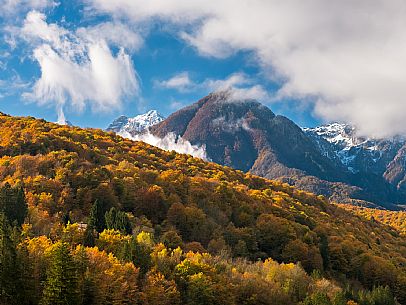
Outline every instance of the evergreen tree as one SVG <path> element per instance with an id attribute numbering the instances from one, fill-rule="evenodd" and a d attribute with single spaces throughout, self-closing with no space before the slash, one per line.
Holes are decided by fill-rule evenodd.
<path id="1" fill-rule="evenodd" d="M 8 182 L 0 190 L 0 211 L 4 213 L 8 220 L 13 224 L 20 226 L 24 223 L 24 220 L 27 214 L 28 208 L 25 197 L 24 190 L 22 187 L 12 188 Z"/>
<path id="2" fill-rule="evenodd" d="M 16 296 L 18 295 L 17 290 L 17 285 L 18 273 L 16 269 L 17 265 L 17 256 L 15 246 L 11 237 L 12 235 L 12 230 L 4 213 L 0 213 L 0 304 L 15 304 Z"/>
<path id="3" fill-rule="evenodd" d="M 47 272 L 47 277 L 43 293 L 43 297 L 41 303 L 43 305 L 74 305 L 79 304 L 78 297 L 78 281 L 76 271 L 75 263 L 69 249 L 68 244 L 59 242 L 55 247 L 52 254 L 50 266 Z"/>
<path id="4" fill-rule="evenodd" d="M 95 201 L 92 207 L 89 218 L 88 225 L 89 226 L 95 230 L 100 233 L 101 232 L 106 228 L 105 216 L 105 212 L 103 206 L 99 200 L 95 200 Z"/>
<path id="5" fill-rule="evenodd" d="M 13 205 L 13 198 L 14 196 L 13 191 L 10 184 L 5 182 L 4 186 L 1 187 L 0 192 L 0 212 L 4 213 L 6 218 L 12 223 L 14 221 L 13 216 L 14 216 Z"/>
<path id="6" fill-rule="evenodd" d="M 86 228 L 84 235 L 83 245 L 87 247 L 94 247 L 95 245 L 95 237 L 96 233 L 93 227 L 89 225 Z"/>
<path id="7" fill-rule="evenodd" d="M 107 229 L 116 229 L 116 225 L 117 211 L 113 206 L 108 212 L 106 212 L 105 216 L 105 220 Z"/>
<path id="8" fill-rule="evenodd" d="M 127 234 L 131 234 L 132 232 L 131 225 L 129 220 L 125 212 L 121 211 L 119 211 L 115 208 L 113 206 L 105 215 L 105 220 L 107 229 L 111 229 L 118 230 L 122 232 Z"/>
<path id="9" fill-rule="evenodd" d="M 25 195 L 23 187 L 19 187 L 16 192 L 15 207 L 14 209 L 15 213 L 15 221 L 16 219 L 18 225 L 20 226 L 23 224 L 28 212 L 28 205 L 26 201 Z"/>

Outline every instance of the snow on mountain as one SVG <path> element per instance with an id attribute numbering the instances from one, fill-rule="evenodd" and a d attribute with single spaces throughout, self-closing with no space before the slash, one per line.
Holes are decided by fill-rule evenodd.
<path id="1" fill-rule="evenodd" d="M 106 130 L 115 132 L 119 134 L 127 134 L 134 135 L 139 133 L 147 129 L 152 126 L 157 124 L 166 119 L 155 110 L 151 110 L 144 114 L 138 115 L 132 118 L 129 118 L 123 115 L 114 120 L 108 127 Z"/>
<path id="2" fill-rule="evenodd" d="M 396 153 L 404 143 L 403 139 L 399 137 L 395 137 L 390 139 L 377 139 L 358 136 L 354 127 L 346 124 L 334 123 L 311 128 L 303 128 L 304 132 L 315 140 L 323 154 L 331 159 L 338 159 L 350 171 L 354 173 L 363 172 L 373 172 L 377 174 L 382 174 L 385 170 L 388 163 L 396 154 Z"/>

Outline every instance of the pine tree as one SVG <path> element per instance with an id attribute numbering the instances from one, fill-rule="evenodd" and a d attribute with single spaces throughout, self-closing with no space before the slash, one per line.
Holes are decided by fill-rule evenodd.
<path id="1" fill-rule="evenodd" d="M 86 228 L 84 235 L 83 245 L 87 247 L 93 247 L 95 246 L 95 242 L 96 238 L 95 237 L 96 233 L 93 227 L 89 225 Z"/>
<path id="2" fill-rule="evenodd" d="M 4 212 L 5 216 L 6 216 L 10 223 L 20 226 L 24 223 L 25 218 L 27 214 L 28 208 L 25 197 L 24 190 L 22 187 L 13 188 L 7 183 L 0 189 L 0 211 Z"/>
<path id="3" fill-rule="evenodd" d="M 23 224 L 28 211 L 28 205 L 26 201 L 25 195 L 23 187 L 19 187 L 16 192 L 15 206 L 14 211 L 15 209 L 15 221 L 16 219 L 18 225 L 20 226 Z"/>
<path id="4" fill-rule="evenodd" d="M 111 229 L 118 230 L 122 232 L 127 234 L 131 234 L 132 230 L 130 222 L 126 213 L 122 211 L 118 211 L 117 209 L 113 207 L 105 214 L 105 221 L 107 229 Z"/>
<path id="5" fill-rule="evenodd" d="M 106 228 L 105 216 L 105 212 L 103 206 L 100 202 L 99 200 L 96 200 L 93 205 L 90 214 L 88 225 L 89 226 L 95 230 L 100 233 L 101 232 Z"/>
<path id="6" fill-rule="evenodd" d="M 117 211 L 113 206 L 109 211 L 105 213 L 105 220 L 107 229 L 117 229 L 116 227 Z"/>
<path id="7" fill-rule="evenodd" d="M 41 305 L 74 305 L 79 304 L 78 297 L 78 281 L 76 271 L 75 263 L 69 249 L 68 244 L 59 242 L 60 243 L 56 244 L 51 257 L 51 261 L 49 269 L 47 271 L 47 277 L 43 293 L 43 297 L 41 301 Z"/>
<path id="8" fill-rule="evenodd" d="M 14 301 L 17 294 L 17 286 L 18 272 L 16 272 L 17 262 L 16 264 L 17 258 L 16 249 L 12 239 L 12 230 L 4 213 L 0 213 L 0 304 L 15 304 Z"/>

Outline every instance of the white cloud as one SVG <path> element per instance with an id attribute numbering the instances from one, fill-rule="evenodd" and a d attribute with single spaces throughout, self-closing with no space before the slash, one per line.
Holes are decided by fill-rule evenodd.
<path id="1" fill-rule="evenodd" d="M 130 28 L 126 25 L 122 23 L 114 22 L 105 22 L 92 27 L 84 28 L 79 28 L 77 31 L 77 35 L 85 39 L 93 42 L 97 42 L 103 40 L 111 44 L 120 46 L 129 50 L 135 51 L 141 47 L 143 43 L 143 39 L 137 32 Z"/>
<path id="2" fill-rule="evenodd" d="M 200 158 L 204 160 L 209 160 L 204 146 L 192 145 L 189 141 L 185 140 L 181 137 L 176 135 L 173 133 L 168 133 L 164 138 L 160 138 L 155 136 L 149 132 L 133 136 L 126 132 L 119 135 L 137 141 L 141 141 L 160 148 L 164 150 L 171 151 L 173 150 L 179 153 L 191 155 Z"/>
<path id="3" fill-rule="evenodd" d="M 177 100 L 175 100 L 171 102 L 169 106 L 171 108 L 169 109 L 176 110 L 177 110 L 185 106 L 186 105 L 182 102 Z"/>
<path id="4" fill-rule="evenodd" d="M 103 32 L 103 25 L 98 28 L 90 28 L 88 33 L 85 28 L 81 28 L 78 33 L 71 32 L 54 24 L 47 24 L 45 15 L 36 11 L 32 11 L 27 16 L 20 34 L 34 46 L 33 57 L 39 64 L 41 71 L 41 76 L 34 85 L 32 92 L 25 95 L 41 104 L 51 104 L 55 106 L 60 120 L 63 115 L 63 108 L 67 105 L 77 111 L 81 111 L 88 105 L 95 111 L 108 111 L 121 108 L 124 97 L 137 94 L 139 89 L 137 76 L 129 56 L 121 46 L 116 56 L 111 51 L 108 43 L 116 45 L 120 43 L 120 39 L 108 40 L 104 36 L 112 28 L 117 28 L 126 32 L 126 28 L 111 24 L 104 25 L 107 32 Z M 140 42 L 133 36 L 128 42 L 127 46 L 135 48 Z"/>
<path id="5" fill-rule="evenodd" d="M 219 80 L 207 79 L 202 83 L 203 87 L 207 88 L 212 91 L 222 91 L 231 89 L 232 98 L 237 99 L 256 99 L 261 101 L 265 101 L 270 98 L 268 93 L 266 89 L 262 86 L 254 83 L 254 80 L 250 78 L 246 75 L 242 73 L 234 73 L 229 76 L 223 80 Z"/>
<path id="6" fill-rule="evenodd" d="M 199 0 L 115 0 L 89 0 L 95 9 L 121 18 L 126 17 L 134 23 L 159 20 L 177 25 L 178 34 L 195 47 L 203 55 L 222 58 L 241 50 L 252 51 L 259 64 L 270 78 L 280 80 L 282 87 L 279 93 L 280 98 L 291 97 L 315 100 L 316 112 L 327 120 L 342 120 L 356 124 L 362 133 L 378 136 L 384 136 L 399 133 L 406 133 L 406 83 L 406 3 L 402 0 L 361 0 L 357 1 L 293 0 L 252 0 L 248 1 L 222 0 L 215 1 Z"/>
<path id="7" fill-rule="evenodd" d="M 41 10 L 54 7 L 58 5 L 57 2 L 50 0 L 0 0 L 0 8 L 1 6 L 0 15 L 7 18 L 14 18 L 15 15 L 33 10 Z"/>
<path id="8" fill-rule="evenodd" d="M 0 79 L 0 98 L 8 97 L 9 96 L 16 94 L 22 90 L 27 90 L 25 89 L 29 88 L 30 84 L 29 82 L 24 82 L 20 77 L 18 74 L 13 74 L 10 78 L 6 79 Z"/>
<path id="9" fill-rule="evenodd" d="M 182 92 L 193 90 L 196 86 L 196 84 L 190 79 L 189 74 L 188 72 L 182 72 L 180 73 L 175 75 L 167 80 L 159 81 L 155 82 L 155 85 L 162 88 L 170 89 L 174 89 L 179 91 Z"/>
<path id="10" fill-rule="evenodd" d="M 233 99 L 256 99 L 261 101 L 265 101 L 271 99 L 267 91 L 263 86 L 256 84 L 254 80 L 243 73 L 235 73 L 230 75 L 224 79 L 214 79 L 208 78 L 201 82 L 196 82 L 191 79 L 188 72 L 182 72 L 175 75 L 167 80 L 159 81 L 155 83 L 156 86 L 167 89 L 174 89 L 180 92 L 197 91 L 203 90 L 212 92 L 215 91 L 221 91 L 230 90 Z"/>

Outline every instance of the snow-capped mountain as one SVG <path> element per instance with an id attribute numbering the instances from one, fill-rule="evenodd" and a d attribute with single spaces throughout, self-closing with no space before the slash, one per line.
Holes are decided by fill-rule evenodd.
<path id="1" fill-rule="evenodd" d="M 354 127 L 346 124 L 333 123 L 313 128 L 303 128 L 303 131 L 312 138 L 314 139 L 323 155 L 333 159 L 339 160 L 347 169 L 353 173 L 367 172 L 382 175 L 386 170 L 388 165 L 395 157 L 400 148 L 405 144 L 404 139 L 397 137 L 386 139 L 378 139 L 362 137 L 358 136 Z"/>
<path id="2" fill-rule="evenodd" d="M 114 120 L 108 127 L 106 130 L 108 131 L 112 131 L 119 134 L 127 134 L 134 135 L 141 132 L 150 127 L 159 123 L 165 119 L 162 115 L 161 115 L 155 110 L 151 110 L 146 113 L 138 115 L 132 118 L 129 118 L 123 115 Z"/>

